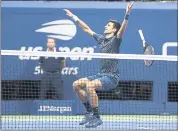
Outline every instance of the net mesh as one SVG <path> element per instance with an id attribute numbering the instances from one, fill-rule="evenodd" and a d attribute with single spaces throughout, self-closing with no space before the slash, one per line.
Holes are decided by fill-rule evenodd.
<path id="1" fill-rule="evenodd" d="M 96 90 L 99 100 L 99 113 L 103 121 L 102 125 L 98 126 L 96 130 L 141 130 L 145 129 L 154 130 L 174 130 L 178 129 L 177 124 L 178 119 L 177 116 L 178 89 L 177 70 L 177 56 L 144 55 L 124 54 L 107 54 L 95 53 L 91 54 L 85 53 L 75 53 L 55 52 L 51 53 L 43 52 L 38 52 L 3 50 L 1 51 L 2 58 L 2 74 L 1 72 L 2 80 L 2 129 L 7 130 L 83 130 L 88 129 L 83 125 L 78 125 L 85 113 L 85 108 L 75 93 L 72 86 L 73 82 L 81 78 L 97 74 L 100 69 L 100 59 L 118 59 L 119 63 L 118 67 L 119 71 L 119 81 L 116 88 L 108 90 Z M 65 58 L 66 62 L 66 66 L 62 67 L 60 71 L 48 72 L 43 71 L 39 63 L 39 58 L 43 56 L 45 58 Z M 149 67 L 144 65 L 144 60 L 154 60 L 153 65 Z M 52 68 L 56 63 L 50 62 L 52 63 L 48 63 Z"/>

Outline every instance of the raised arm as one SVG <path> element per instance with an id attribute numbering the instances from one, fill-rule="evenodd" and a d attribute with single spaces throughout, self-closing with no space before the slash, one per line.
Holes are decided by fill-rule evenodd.
<path id="1" fill-rule="evenodd" d="M 64 11 L 65 11 L 67 16 L 68 16 L 78 23 L 81 28 L 86 32 L 92 36 L 93 36 L 94 33 L 86 23 L 81 20 L 75 15 L 70 11 L 68 9 L 64 9 Z"/>
<path id="2" fill-rule="evenodd" d="M 119 38 L 122 38 L 127 26 L 128 20 L 129 15 L 131 10 L 134 3 L 133 1 L 132 3 L 127 5 L 126 14 L 121 26 L 117 34 L 118 39 Z"/>

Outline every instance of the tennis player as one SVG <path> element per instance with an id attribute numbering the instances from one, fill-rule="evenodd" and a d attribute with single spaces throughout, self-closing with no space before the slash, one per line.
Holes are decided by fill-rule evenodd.
<path id="1" fill-rule="evenodd" d="M 86 124 L 85 127 L 88 128 L 94 128 L 102 124 L 103 122 L 100 117 L 99 113 L 98 104 L 98 97 L 95 91 L 96 90 L 110 90 L 114 88 L 118 85 L 119 77 L 118 64 L 118 60 L 114 59 L 102 59 L 101 62 L 101 68 L 99 73 L 98 74 L 77 80 L 73 83 L 73 87 L 80 99 L 83 103 L 86 109 L 86 113 L 84 119 L 78 124 L 82 125 Z M 104 34 L 105 35 L 101 35 L 96 33 L 85 23 L 70 11 L 68 9 L 64 9 L 64 12 L 65 10 L 67 16 L 68 16 L 78 23 L 81 28 L 90 35 L 98 42 L 101 54 L 102 53 L 119 53 L 119 51 L 123 36 L 124 32 L 125 32 L 128 21 L 129 15 L 131 11 L 133 4 L 134 3 L 129 3 L 127 6 L 125 17 L 121 26 L 116 20 L 109 20 L 105 27 Z M 88 92 L 90 97 L 88 99 L 86 89 Z"/>

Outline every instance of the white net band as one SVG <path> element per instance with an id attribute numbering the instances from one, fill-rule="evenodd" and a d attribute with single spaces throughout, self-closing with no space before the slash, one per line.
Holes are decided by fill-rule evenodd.
<path id="1" fill-rule="evenodd" d="M 85 58 L 93 58 L 110 59 L 121 59 L 138 60 L 151 60 L 168 61 L 178 61 L 178 56 L 172 55 L 149 55 L 131 54 L 117 54 L 99 53 L 88 53 L 70 52 L 55 52 L 37 51 L 27 51 L 9 50 L 1 50 L 1 55 L 20 56 L 38 56 L 55 57 L 68 57 L 72 58 L 76 57 Z"/>

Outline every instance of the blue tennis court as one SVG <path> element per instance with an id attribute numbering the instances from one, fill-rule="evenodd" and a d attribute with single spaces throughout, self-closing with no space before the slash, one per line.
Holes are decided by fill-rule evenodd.
<path id="1" fill-rule="evenodd" d="M 101 117 L 103 118 L 104 124 L 96 128 L 92 128 L 88 129 L 84 126 L 80 126 L 78 123 L 82 118 L 84 116 L 3 116 L 2 119 L 2 129 L 5 130 L 104 130 L 154 130 L 177 130 L 178 128 L 178 122 L 177 124 L 178 119 L 177 116 L 166 116 L 140 115 L 136 115 L 132 116 L 128 115 L 120 115 L 122 116 L 116 115 L 105 115 Z"/>

